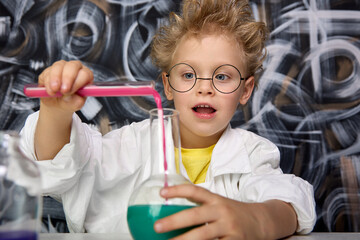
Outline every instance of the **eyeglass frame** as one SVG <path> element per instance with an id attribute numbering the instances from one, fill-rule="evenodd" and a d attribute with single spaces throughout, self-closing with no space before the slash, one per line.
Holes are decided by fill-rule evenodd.
<path id="1" fill-rule="evenodd" d="M 174 65 L 173 65 L 166 74 L 165 76 L 167 77 L 170 87 L 175 91 L 180 93 L 184 93 L 189 91 L 193 89 L 196 84 L 198 79 L 203 80 L 211 80 L 212 84 L 213 87 L 219 92 L 225 94 L 230 94 L 234 92 L 239 89 L 240 85 L 241 85 L 241 81 L 248 79 L 248 76 L 247 78 L 243 78 L 240 71 L 239 72 L 238 68 L 233 65 L 229 64 L 223 64 L 217 67 L 214 71 L 211 78 L 203 78 L 197 77 L 197 75 L 195 69 L 190 65 L 186 63 L 178 63 Z M 224 66 L 230 66 L 236 69 L 240 76 L 240 79 L 239 84 L 233 91 L 229 92 L 225 92 L 221 91 L 215 86 L 214 81 L 213 79 L 216 72 L 219 68 L 223 67 Z M 182 64 L 189 66 L 195 73 L 195 78 L 194 83 L 192 87 L 185 91 L 180 91 L 174 88 L 171 84 L 169 79 L 171 70 L 175 67 L 179 65 Z"/>

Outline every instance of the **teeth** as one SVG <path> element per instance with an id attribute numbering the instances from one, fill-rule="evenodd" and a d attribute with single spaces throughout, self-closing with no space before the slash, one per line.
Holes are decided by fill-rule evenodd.
<path id="1" fill-rule="evenodd" d="M 198 107 L 206 108 L 210 108 L 210 106 L 208 105 L 199 105 L 195 107 L 199 108 Z"/>

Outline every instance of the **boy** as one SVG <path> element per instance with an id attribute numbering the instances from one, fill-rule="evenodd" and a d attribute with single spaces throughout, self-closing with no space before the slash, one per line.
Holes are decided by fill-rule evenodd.
<path id="1" fill-rule="evenodd" d="M 186 210 L 157 221 L 154 227 L 158 233 L 194 225 L 198 227 L 176 238 L 178 239 L 203 239 L 226 238 L 249 239 L 278 239 L 296 232 L 305 233 L 311 232 L 316 220 L 312 186 L 305 181 L 293 175 L 283 174 L 279 166 L 279 152 L 275 145 L 267 140 L 245 130 L 231 128 L 229 123 L 239 104 L 246 104 L 252 93 L 255 83 L 254 74 L 261 67 L 266 31 L 264 24 L 254 22 L 248 2 L 244 1 L 184 0 L 182 15 L 172 14 L 168 25 L 160 29 L 153 42 L 152 55 L 155 64 L 163 70 L 162 79 L 166 96 L 180 113 L 180 129 L 183 159 L 181 163 L 187 171 L 183 174 L 198 185 L 182 185 L 162 189 L 161 194 L 164 198 L 183 197 L 199 203 L 199 207 Z M 75 94 L 79 88 L 93 81 L 93 75 L 90 69 L 77 61 L 58 61 L 44 71 L 39 78 L 39 84 L 44 85 L 51 96 L 60 90 L 64 97 L 41 99 L 40 111 L 30 116 L 24 128 L 24 149 L 45 171 L 45 193 L 62 201 L 70 230 L 77 232 L 95 232 L 126 231 L 126 212 L 128 199 L 132 190 L 148 177 L 143 170 L 148 153 L 141 152 L 143 135 L 150 123 L 146 120 L 115 130 L 104 136 L 84 125 L 74 113 L 83 106 L 86 99 Z M 194 157 L 201 151 L 200 158 Z"/>

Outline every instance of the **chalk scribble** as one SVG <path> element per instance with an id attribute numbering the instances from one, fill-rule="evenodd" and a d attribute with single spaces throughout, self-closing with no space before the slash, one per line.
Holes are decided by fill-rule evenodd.
<path id="1" fill-rule="evenodd" d="M 252 0 L 251 5 L 257 19 L 266 21 L 271 33 L 268 45 L 268 57 L 264 65 L 264 71 L 259 74 L 259 86 L 248 104 L 236 113 L 231 125 L 252 130 L 276 143 L 281 152 L 283 171 L 301 176 L 313 184 L 317 203 L 318 220 L 315 231 L 360 231 L 360 64 L 360 0 L 265 0 Z M 150 62 L 149 49 L 153 33 L 166 19 L 169 12 L 179 10 L 180 0 L 135 0 L 77 1 L 0 0 L 0 129 L 20 130 L 27 116 L 39 108 L 39 100 L 26 98 L 22 92 L 23 85 L 37 81 L 38 74 L 46 67 L 59 59 L 84 61 L 94 72 L 96 81 L 111 81 L 116 79 L 134 81 L 156 80 L 160 73 Z M 147 111 L 155 106 L 152 98 L 121 98 L 90 98 L 79 114 L 84 121 L 98 126 L 103 133 L 134 121 L 142 120 L 148 116 Z M 157 82 L 156 88 L 162 93 L 161 83 Z M 164 106 L 170 105 L 164 99 Z"/>

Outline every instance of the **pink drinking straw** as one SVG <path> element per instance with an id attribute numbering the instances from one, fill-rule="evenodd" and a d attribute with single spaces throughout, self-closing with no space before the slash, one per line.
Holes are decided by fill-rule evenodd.
<path id="1" fill-rule="evenodd" d="M 160 96 L 154 88 L 154 81 L 146 81 L 144 82 L 100 82 L 85 86 L 79 89 L 76 93 L 81 96 L 107 97 L 116 96 L 142 96 L 153 95 L 155 99 L 158 108 L 162 110 L 161 103 L 161 98 L 159 102 L 156 98 Z M 36 84 L 29 84 L 24 86 L 24 92 L 26 96 L 35 98 L 48 97 L 60 97 L 63 95 L 59 92 L 50 96 L 46 91 L 45 86 L 40 86 Z"/>
<path id="2" fill-rule="evenodd" d="M 168 186 L 167 173 L 168 168 L 166 156 L 165 128 L 163 118 L 163 110 L 161 102 L 161 97 L 159 93 L 155 90 L 155 85 L 154 81 L 145 81 L 141 82 L 100 82 L 85 86 L 79 89 L 76 93 L 81 96 L 105 97 L 124 96 L 153 96 L 158 109 L 159 119 L 162 119 L 161 123 L 163 138 L 164 169 L 165 173 L 165 181 L 164 186 L 167 187 Z M 52 97 L 60 97 L 63 95 L 59 92 L 51 96 L 46 92 L 46 88 L 44 86 L 40 86 L 36 84 L 29 84 L 24 86 L 24 94 L 29 97 L 33 98 Z"/>

